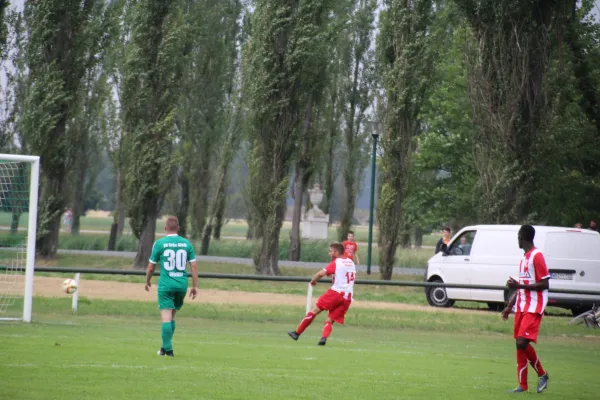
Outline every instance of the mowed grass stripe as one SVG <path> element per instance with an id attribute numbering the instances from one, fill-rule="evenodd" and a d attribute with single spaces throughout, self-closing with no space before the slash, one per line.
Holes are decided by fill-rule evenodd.
<path id="1" fill-rule="evenodd" d="M 457 313 L 442 309 L 429 308 L 428 311 L 402 310 L 375 310 L 351 307 L 346 317 L 346 326 L 380 329 L 396 328 L 429 331 L 496 334 L 512 336 L 512 320 L 507 322 L 501 320 L 499 313 L 475 311 Z M 277 323 L 287 323 L 295 326 L 304 314 L 304 305 L 298 306 L 251 305 L 237 304 L 203 304 L 187 299 L 181 312 L 182 317 L 240 322 Z M 125 318 L 136 317 L 155 317 L 159 311 L 155 302 L 122 301 L 95 299 L 81 299 L 77 318 L 92 316 L 116 316 Z M 589 337 L 593 340 L 600 340 L 600 330 L 590 329 L 582 325 L 568 326 L 569 318 L 552 316 L 545 316 L 540 335 L 582 338 Z M 34 319 L 50 314 L 57 314 L 68 321 L 72 315 L 70 297 L 56 298 L 35 297 L 33 305 Z"/>
<path id="2" fill-rule="evenodd" d="M 48 314 L 34 325 L 10 324 L 0 326 L 0 335 L 7 348 L 0 362 L 0 377 L 6 384 L 0 387 L 0 398 L 39 399 L 141 399 L 169 397 L 181 399 L 339 399 L 496 399 L 505 397 L 504 390 L 515 385 L 514 344 L 510 337 L 400 329 L 380 329 L 336 326 L 328 345 L 323 348 L 316 346 L 323 320 L 318 320 L 298 342 L 292 342 L 285 333 L 288 324 L 179 318 L 175 339 L 176 359 L 166 359 L 155 355 L 160 339 L 158 318 L 129 318 L 66 316 Z M 566 398 L 593 399 L 600 388 L 595 380 L 595 367 L 599 351 L 597 341 L 583 338 L 546 338 L 537 348 L 554 380 L 544 397 L 552 399 Z M 535 384 L 534 376 L 530 376 L 531 385 Z"/>

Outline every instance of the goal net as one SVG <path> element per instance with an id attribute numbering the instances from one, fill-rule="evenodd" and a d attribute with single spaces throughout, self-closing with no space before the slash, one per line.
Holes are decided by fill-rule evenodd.
<path id="1" fill-rule="evenodd" d="M 0 154 L 0 320 L 18 320 L 31 321 L 35 251 L 38 188 L 39 182 L 39 157 Z"/>

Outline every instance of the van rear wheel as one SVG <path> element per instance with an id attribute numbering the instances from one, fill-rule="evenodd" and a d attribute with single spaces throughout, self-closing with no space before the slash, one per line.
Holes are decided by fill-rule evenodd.
<path id="1" fill-rule="evenodd" d="M 445 288 L 441 287 L 427 287 L 426 294 L 427 300 L 430 305 L 436 307 L 452 307 L 454 303 L 454 300 L 450 300 L 447 295 Z M 432 282 L 436 282 L 443 283 L 443 281 L 438 278 L 431 281 Z"/>

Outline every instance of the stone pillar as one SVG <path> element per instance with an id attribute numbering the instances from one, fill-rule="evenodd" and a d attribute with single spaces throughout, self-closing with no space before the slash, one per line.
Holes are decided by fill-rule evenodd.
<path id="1" fill-rule="evenodd" d="M 301 224 L 301 237 L 304 239 L 328 239 L 328 233 L 329 215 L 326 215 L 319 207 L 322 201 L 325 192 L 321 189 L 319 184 L 314 184 L 312 189 L 308 190 L 310 201 L 313 206 L 306 214 Z"/>

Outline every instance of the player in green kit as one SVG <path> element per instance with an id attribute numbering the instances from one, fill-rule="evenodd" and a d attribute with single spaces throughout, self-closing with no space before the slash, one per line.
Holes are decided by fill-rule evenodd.
<path id="1" fill-rule="evenodd" d="M 178 235 L 180 228 L 177 217 L 169 216 L 164 227 L 167 236 L 157 240 L 154 244 L 147 269 L 145 290 L 149 292 L 151 285 L 151 279 L 158 262 L 160 266 L 160 276 L 158 286 L 158 302 L 162 320 L 162 346 L 157 354 L 174 357 L 172 339 L 176 326 L 174 318 L 177 312 L 182 307 L 188 286 L 188 278 L 186 268 L 188 261 L 190 264 L 193 284 L 189 295 L 193 300 L 197 296 L 198 278 L 198 273 L 196 259 L 193 247 L 187 239 Z"/>

